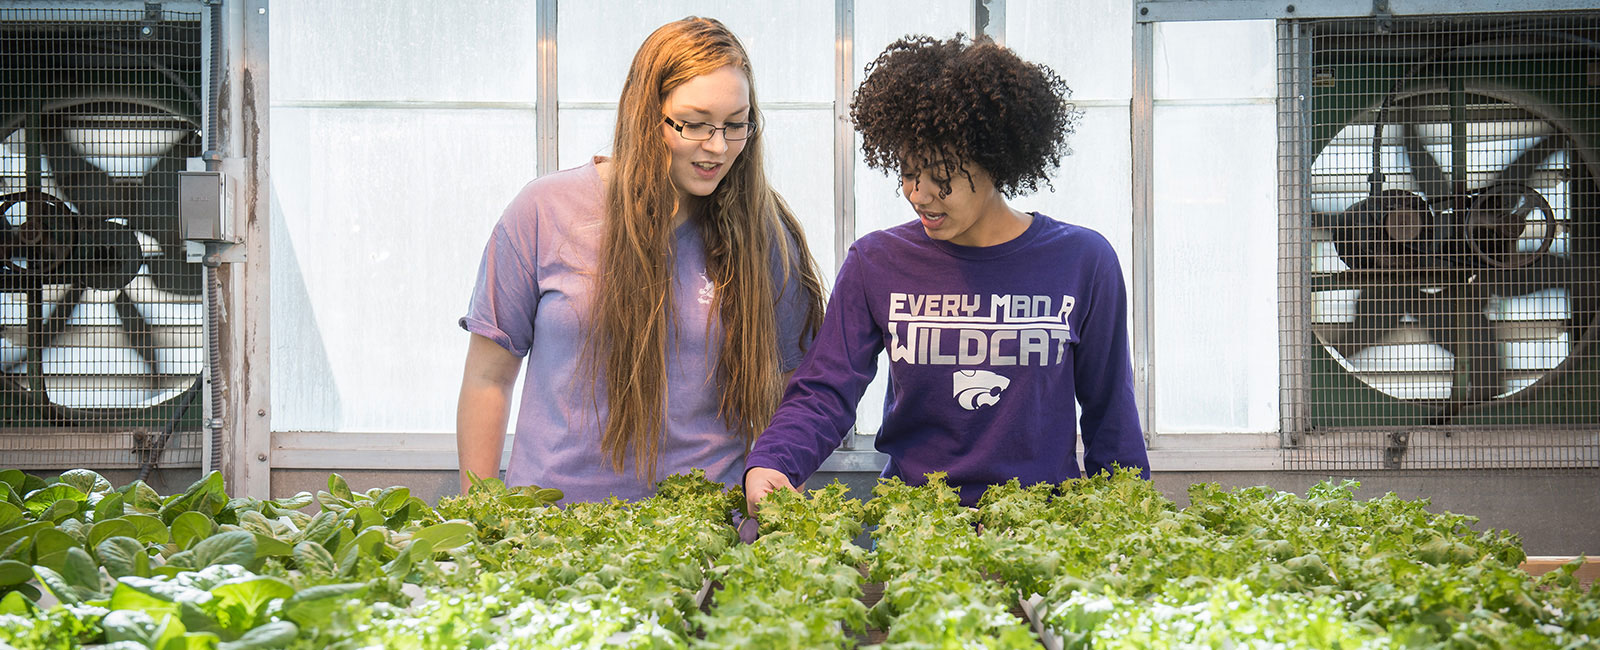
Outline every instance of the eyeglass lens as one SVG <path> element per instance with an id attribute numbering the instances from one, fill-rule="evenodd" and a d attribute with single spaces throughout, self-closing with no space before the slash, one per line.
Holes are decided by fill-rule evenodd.
<path id="1" fill-rule="evenodd" d="M 725 139 L 732 141 L 747 139 L 753 131 L 753 124 L 746 122 L 735 122 L 729 123 L 722 127 L 717 127 L 711 124 L 690 122 L 682 124 L 679 132 L 687 139 L 699 141 L 708 140 L 719 130 L 723 130 Z"/>

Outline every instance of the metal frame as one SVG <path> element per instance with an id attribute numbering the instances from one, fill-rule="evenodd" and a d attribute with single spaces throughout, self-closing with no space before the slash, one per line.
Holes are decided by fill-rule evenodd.
<path id="1" fill-rule="evenodd" d="M 1310 142 L 1309 99 L 1311 95 L 1309 38 L 1297 22 L 1279 22 L 1280 38 L 1290 37 L 1295 65 L 1288 68 L 1290 79 L 1280 80 L 1280 96 L 1278 102 L 1278 151 L 1280 187 L 1298 187 L 1302 190 L 1299 196 L 1279 195 L 1279 232 L 1300 231 L 1309 197 L 1309 168 L 1304 144 Z M 1280 338 L 1296 333 L 1309 338 L 1310 306 L 1302 294 L 1310 276 L 1310 258 L 1295 254 L 1300 242 L 1280 234 L 1278 275 Z M 1305 340 L 1279 340 L 1280 382 L 1280 444 L 1286 448 L 1297 444 L 1296 433 L 1303 430 L 1309 417 L 1309 405 L 1304 396 Z M 1293 95 L 1283 92 L 1284 84 L 1294 89 Z"/>
<path id="2" fill-rule="evenodd" d="M 1287 19 L 1485 13 L 1595 9 L 1598 5 L 1592 0 L 1141 0 L 1135 3 L 1135 22 Z"/>
<path id="3" fill-rule="evenodd" d="M 537 34 L 537 66 L 538 84 L 536 100 L 537 148 L 536 168 L 539 175 L 544 175 L 559 169 L 559 128 L 557 46 L 558 0 L 539 0 L 536 8 Z"/>
<path id="4" fill-rule="evenodd" d="M 833 105 L 834 125 L 834 205 L 835 213 L 834 269 L 836 273 L 855 238 L 855 198 L 854 194 L 855 158 L 854 130 L 850 122 L 849 108 L 854 89 L 854 0 L 835 0 L 835 70 L 836 80 Z"/>
<path id="5" fill-rule="evenodd" d="M 143 0 L 73 0 L 67 3 L 60 0 L 8 0 L 5 4 L 10 10 L 31 10 L 39 13 L 35 14 L 21 13 L 25 19 L 32 20 L 67 21 L 74 20 L 94 20 L 94 18 L 80 16 L 84 10 L 102 10 L 145 11 L 151 3 L 158 5 L 162 11 L 170 10 L 185 11 L 201 11 L 209 5 L 222 0 L 164 0 L 160 2 L 147 2 Z"/>
<path id="6" fill-rule="evenodd" d="M 1154 302 L 1152 289 L 1153 267 L 1154 193 L 1153 189 L 1154 137 L 1153 123 L 1154 105 L 1154 24 L 1136 22 L 1133 26 L 1132 94 L 1130 100 L 1131 157 L 1132 279 L 1130 307 L 1132 318 L 1132 347 L 1135 393 L 1142 428 L 1148 441 L 1154 441 L 1154 412 L 1152 394 L 1155 373 L 1153 344 Z"/>
<path id="7" fill-rule="evenodd" d="M 974 0 L 973 30 L 975 34 L 988 37 L 999 45 L 1004 46 L 1006 42 L 1006 0 Z"/>
<path id="8" fill-rule="evenodd" d="M 223 448 L 224 477 L 233 494 L 262 498 L 271 496 L 271 365 L 265 361 L 270 348 L 270 144 L 269 21 L 267 0 L 229 1 L 225 4 L 227 57 L 223 87 L 227 89 L 227 117 L 222 134 L 223 168 L 239 187 L 234 214 L 236 233 L 243 233 L 242 248 L 253 263 L 225 265 L 221 271 L 225 336 L 222 345 L 229 409 L 220 415 L 236 434 Z"/>
<path id="9" fill-rule="evenodd" d="M 273 469 L 440 471 L 455 471 L 455 434 L 446 432 L 423 433 L 283 431 L 275 434 L 271 462 Z M 1158 471 L 1271 471 L 1285 468 L 1276 433 L 1208 433 L 1204 434 L 1154 434 L 1148 453 L 1153 467 Z M 841 449 L 823 460 L 818 472 L 879 472 L 888 457 L 871 449 Z M 501 463 L 509 460 L 511 438 L 507 436 Z"/>

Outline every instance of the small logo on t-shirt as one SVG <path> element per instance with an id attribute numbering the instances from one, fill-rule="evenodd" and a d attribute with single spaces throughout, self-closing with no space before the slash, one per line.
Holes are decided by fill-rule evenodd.
<path id="1" fill-rule="evenodd" d="M 1000 398 L 1000 394 L 1012 383 L 1009 378 L 987 370 L 956 370 L 953 375 L 954 396 L 961 407 L 967 410 L 977 410 L 982 407 L 996 404 Z"/>
<path id="2" fill-rule="evenodd" d="M 703 272 L 700 273 L 703 284 L 702 288 L 698 291 L 698 302 L 703 305 L 710 305 L 714 303 L 715 295 L 715 285 Z"/>

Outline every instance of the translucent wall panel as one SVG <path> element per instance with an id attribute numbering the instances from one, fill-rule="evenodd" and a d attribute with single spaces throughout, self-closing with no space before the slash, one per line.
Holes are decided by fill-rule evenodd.
<path id="1" fill-rule="evenodd" d="M 272 382 L 275 430 L 350 431 L 451 431 L 467 337 L 455 322 L 465 311 L 484 243 L 509 199 L 533 175 L 534 119 L 530 113 L 505 110 L 422 110 L 279 108 L 273 109 Z"/>
<path id="2" fill-rule="evenodd" d="M 609 156 L 611 152 L 611 140 L 614 132 L 616 115 L 614 108 L 606 107 L 563 108 L 559 112 L 560 131 L 559 140 L 559 168 L 565 169 L 586 164 L 595 156 Z"/>
<path id="3" fill-rule="evenodd" d="M 881 171 L 867 168 L 864 161 L 858 159 L 855 177 L 855 217 L 857 238 L 873 231 L 892 227 L 916 218 L 914 211 L 899 191 L 899 181 L 897 177 L 890 176 Z"/>
<path id="4" fill-rule="evenodd" d="M 643 39 L 662 24 L 691 15 L 715 18 L 730 27 L 749 51 L 756 74 L 757 94 L 762 103 L 794 101 L 831 101 L 833 90 L 834 7 L 832 2 L 779 3 L 720 1 L 696 1 L 603 0 L 588 2 L 562 2 L 558 12 L 558 72 L 561 102 L 616 102 L 632 58 Z"/>
<path id="5" fill-rule="evenodd" d="M 275 430 L 350 431 L 451 431 L 467 335 L 455 325 L 466 304 L 484 242 L 507 202 L 535 172 L 536 24 L 534 3 L 494 0 L 442 10 L 436 2 L 405 1 L 273 2 L 271 15 L 272 125 L 272 398 Z"/>
<path id="6" fill-rule="evenodd" d="M 1275 108 L 1270 104 L 1158 107 L 1155 117 L 1155 216 L 1153 249 L 1154 345 L 1153 429 L 1160 433 L 1273 431 L 1277 428 L 1276 177 Z"/>
<path id="7" fill-rule="evenodd" d="M 1072 90 L 1071 99 L 1083 116 L 1069 142 L 1072 151 L 1052 179 L 1053 188 L 1042 189 L 1037 195 L 1012 202 L 1022 209 L 1042 212 L 1068 222 L 1092 228 L 1105 236 L 1116 249 L 1127 285 L 1131 287 L 1132 252 L 1131 191 L 1131 162 L 1129 109 L 1131 92 L 1132 4 L 1118 0 L 1096 0 L 1067 4 L 1045 0 L 1008 0 L 1006 7 L 1006 44 L 1024 58 L 1051 67 Z"/>
<path id="8" fill-rule="evenodd" d="M 337 2 L 278 0 L 270 5 L 272 101 L 279 103 L 307 100 L 470 101 L 532 102 L 536 94 L 536 41 L 535 3 L 521 0 L 482 0 L 448 7 L 432 0 L 341 0 Z"/>
<path id="9" fill-rule="evenodd" d="M 1131 163 L 1129 143 L 1129 115 L 1126 107 L 1108 106 L 1085 107 L 1076 133 L 1068 139 L 1074 153 L 1064 158 L 1052 181 L 1054 189 L 1042 188 L 1040 192 L 1010 200 L 1012 206 L 1023 210 L 1040 212 L 1066 222 L 1094 229 L 1106 237 L 1115 249 L 1124 271 L 1125 280 L 1131 285 L 1132 237 L 1131 218 Z"/>
<path id="10" fill-rule="evenodd" d="M 1276 63 L 1275 22 L 1268 20 L 1254 21 L 1182 22 L 1156 24 L 1153 85 L 1156 100 L 1194 100 L 1240 98 L 1276 98 Z"/>
<path id="11" fill-rule="evenodd" d="M 1119 100 L 1125 102 L 1131 95 L 1131 71 L 1132 3 L 1125 0 L 1078 0 L 1070 3 L 1057 0 L 1007 0 L 1006 5 L 1006 44 L 1026 59 L 1047 64 L 1073 89 L 1075 100 Z"/>
<path id="12" fill-rule="evenodd" d="M 834 246 L 835 218 L 833 203 L 833 122 L 831 109 L 767 110 L 767 123 L 762 134 L 766 151 L 766 170 L 774 186 L 795 212 L 804 227 L 809 247 L 824 278 L 825 286 L 831 287 L 835 262 Z"/>
<path id="13" fill-rule="evenodd" d="M 873 60 L 892 42 L 906 35 L 920 34 L 939 39 L 950 38 L 958 32 L 973 36 L 973 0 L 934 0 L 912 3 L 888 2 L 873 2 L 866 0 L 856 0 L 854 8 L 855 15 L 853 44 L 856 82 L 863 77 L 862 68 Z"/>
<path id="14" fill-rule="evenodd" d="M 1271 20 L 1157 24 L 1154 53 L 1155 135 L 1153 278 L 1153 428 L 1159 433 L 1264 432 L 1277 429 L 1276 223 L 1275 34 Z"/>

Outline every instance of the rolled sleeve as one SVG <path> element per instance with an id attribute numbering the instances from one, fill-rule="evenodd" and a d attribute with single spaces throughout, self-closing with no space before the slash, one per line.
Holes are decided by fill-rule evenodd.
<path id="1" fill-rule="evenodd" d="M 503 225 L 497 225 L 485 249 L 467 312 L 458 322 L 464 330 L 489 338 L 516 356 L 522 357 L 527 354 L 532 342 L 534 318 L 537 314 L 539 290 L 537 279 L 528 269 L 528 255 L 507 234 Z"/>

